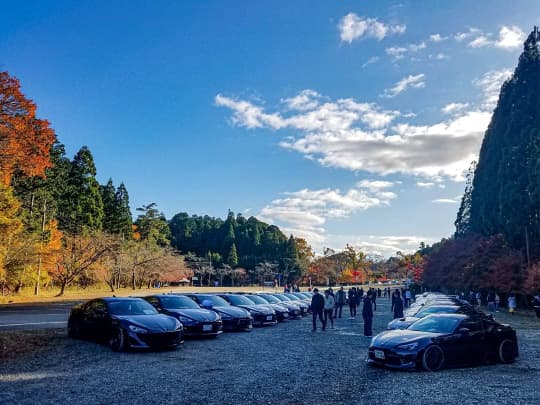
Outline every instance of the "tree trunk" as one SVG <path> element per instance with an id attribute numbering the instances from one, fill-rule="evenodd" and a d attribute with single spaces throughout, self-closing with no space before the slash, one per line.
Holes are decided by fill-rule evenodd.
<path id="1" fill-rule="evenodd" d="M 55 296 L 58 297 L 63 296 L 65 290 L 66 284 L 66 282 L 64 281 L 62 281 L 60 286 L 60 290 L 58 294 Z"/>

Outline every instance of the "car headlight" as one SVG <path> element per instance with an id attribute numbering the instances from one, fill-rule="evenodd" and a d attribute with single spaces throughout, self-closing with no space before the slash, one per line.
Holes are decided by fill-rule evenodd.
<path id="1" fill-rule="evenodd" d="M 138 333 L 148 333 L 148 330 L 137 326 L 135 325 L 129 325 L 129 329 L 133 332 Z"/>
<path id="2" fill-rule="evenodd" d="M 175 326 L 175 331 L 182 330 L 183 328 L 183 326 L 181 322 L 177 321 L 177 324 Z"/>
<path id="3" fill-rule="evenodd" d="M 419 343 L 418 342 L 415 342 L 406 344 L 398 345 L 397 347 L 398 349 L 411 351 L 416 349 L 419 345 Z"/>
<path id="4" fill-rule="evenodd" d="M 230 315 L 225 313 L 221 313 L 219 314 L 222 320 L 230 320 L 234 318 Z"/>
<path id="5" fill-rule="evenodd" d="M 182 316 L 178 316 L 178 319 L 182 324 L 187 325 L 193 325 L 197 322 L 196 321 L 190 318 Z"/>

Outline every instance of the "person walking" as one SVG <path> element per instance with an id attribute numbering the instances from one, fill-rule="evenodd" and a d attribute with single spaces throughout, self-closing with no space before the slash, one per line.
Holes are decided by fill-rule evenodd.
<path id="1" fill-rule="evenodd" d="M 404 307 L 403 302 L 400 291 L 396 289 L 393 295 L 392 299 L 392 303 L 391 310 L 393 313 L 393 317 L 394 319 L 403 318 L 403 311 Z"/>
<path id="2" fill-rule="evenodd" d="M 517 305 L 516 302 L 516 298 L 514 294 L 512 292 L 508 298 L 508 309 L 510 314 L 513 316 Z"/>
<path id="3" fill-rule="evenodd" d="M 331 327 L 331 329 L 334 329 L 333 318 L 333 313 L 335 304 L 335 300 L 333 295 L 330 294 L 330 290 L 326 290 L 325 292 L 324 299 L 324 322 L 322 330 L 324 331 L 328 322 L 328 319 L 330 319 Z"/>
<path id="4" fill-rule="evenodd" d="M 364 322 L 364 336 L 371 337 L 373 333 L 372 330 L 373 308 L 372 293 L 368 291 L 368 293 L 364 299 L 363 302 L 362 314 Z"/>
<path id="5" fill-rule="evenodd" d="M 334 318 L 341 318 L 342 316 L 342 308 L 346 301 L 346 294 L 342 286 L 336 293 L 335 298 L 335 311 Z"/>
<path id="6" fill-rule="evenodd" d="M 495 311 L 495 293 L 492 291 L 490 291 L 487 296 L 487 308 L 490 313 L 494 313 Z"/>
<path id="7" fill-rule="evenodd" d="M 323 312 L 325 304 L 325 300 L 323 296 L 319 293 L 317 288 L 313 288 L 313 294 L 311 303 L 312 313 L 313 321 L 312 319 L 313 327 L 312 331 L 316 331 L 317 327 L 316 320 L 318 316 L 321 323 L 323 331 L 325 328 L 325 323 L 323 317 Z"/>
<path id="8" fill-rule="evenodd" d="M 357 305 L 356 303 L 357 295 L 355 287 L 352 287 L 348 292 L 348 299 L 350 315 L 350 319 L 352 319 L 356 318 L 356 309 Z"/>
<path id="9" fill-rule="evenodd" d="M 537 318 L 540 318 L 540 289 L 536 294 L 533 299 L 533 304 L 532 304 L 536 314 Z"/>

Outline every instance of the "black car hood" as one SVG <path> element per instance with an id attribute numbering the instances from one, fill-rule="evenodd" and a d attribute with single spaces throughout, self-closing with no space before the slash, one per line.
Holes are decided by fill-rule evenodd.
<path id="1" fill-rule="evenodd" d="M 422 332 L 418 331 L 406 330 L 401 330 L 397 329 L 383 332 L 375 336 L 372 341 L 372 346 L 379 347 L 393 347 L 402 344 L 413 342 L 422 339 L 427 338 L 431 338 L 438 337 L 444 334 L 438 333 Z"/>
<path id="2" fill-rule="evenodd" d="M 219 319 L 219 315 L 215 312 L 210 310 L 205 309 L 185 308 L 183 309 L 168 309 L 167 312 L 174 316 L 176 315 L 186 317 L 199 322 L 214 322 Z"/>
<path id="3" fill-rule="evenodd" d="M 238 307 L 244 308 L 248 310 L 248 311 L 252 311 L 261 313 L 265 315 L 271 315 L 275 312 L 274 311 L 273 309 L 266 305 L 258 305 L 255 304 L 251 305 L 238 305 Z"/>
<path id="4" fill-rule="evenodd" d="M 112 318 L 129 323 L 134 325 L 139 326 L 152 332 L 160 333 L 163 332 L 171 332 L 177 330 L 179 322 L 174 318 L 170 316 L 162 314 L 153 314 L 151 315 L 113 315 Z"/>
<path id="5" fill-rule="evenodd" d="M 213 307 L 213 310 L 221 314 L 222 314 L 237 318 L 244 318 L 249 317 L 249 312 L 246 313 L 246 309 L 232 306 L 216 306 L 218 307 Z"/>
<path id="6" fill-rule="evenodd" d="M 388 329 L 404 329 L 408 328 L 411 324 L 420 319 L 421 318 L 411 317 L 405 317 L 403 318 L 395 319 L 391 321 L 388 325 Z"/>
<path id="7" fill-rule="evenodd" d="M 288 312 L 288 308 L 285 306 L 281 304 L 273 303 L 271 303 L 267 305 L 269 306 L 276 311 L 281 312 Z"/>

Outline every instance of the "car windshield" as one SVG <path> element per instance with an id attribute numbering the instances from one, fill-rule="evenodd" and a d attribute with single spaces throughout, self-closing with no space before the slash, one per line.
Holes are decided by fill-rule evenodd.
<path id="1" fill-rule="evenodd" d="M 252 301 L 256 304 L 268 304 L 268 301 L 258 296 L 252 295 L 248 295 L 247 298 Z"/>
<path id="2" fill-rule="evenodd" d="M 230 306 L 230 305 L 227 301 L 220 297 L 215 295 L 200 295 L 202 296 L 197 296 L 199 302 L 202 303 L 207 300 L 211 302 L 214 308 L 215 307 Z"/>
<path id="3" fill-rule="evenodd" d="M 285 296 L 293 301 L 299 301 L 300 299 L 294 295 L 292 294 L 284 294 Z"/>
<path id="4" fill-rule="evenodd" d="M 274 296 L 278 298 L 279 300 L 284 301 L 292 301 L 289 298 L 282 294 L 275 294 Z"/>
<path id="5" fill-rule="evenodd" d="M 200 307 L 190 298 L 185 296 L 167 296 L 165 297 L 160 297 L 161 304 L 163 308 L 168 309 L 196 309 Z"/>
<path id="6" fill-rule="evenodd" d="M 151 315 L 159 313 L 152 305 L 145 301 L 141 299 L 125 300 L 111 301 L 107 303 L 109 310 L 112 315 L 118 315 L 122 316 L 127 315 Z"/>
<path id="7" fill-rule="evenodd" d="M 409 330 L 425 332 L 444 333 L 452 333 L 461 320 L 460 318 L 429 316 L 419 320 L 414 323 L 408 328 Z"/>
<path id="8" fill-rule="evenodd" d="M 283 302 L 274 296 L 270 295 L 263 294 L 265 295 L 261 295 L 262 298 L 271 303 L 279 303 Z"/>
<path id="9" fill-rule="evenodd" d="M 420 311 L 416 314 L 416 317 L 422 318 L 430 314 L 441 313 L 455 313 L 457 309 L 457 307 L 450 307 L 448 306 L 444 307 L 440 307 L 434 306 L 432 307 L 428 307 Z"/>
<path id="10" fill-rule="evenodd" d="M 239 295 L 229 295 L 227 297 L 233 305 L 253 305 L 253 302 L 251 301 L 247 298 L 243 296 Z"/>

